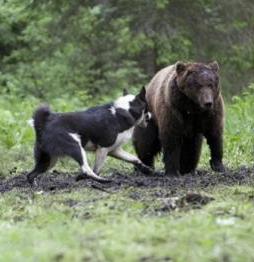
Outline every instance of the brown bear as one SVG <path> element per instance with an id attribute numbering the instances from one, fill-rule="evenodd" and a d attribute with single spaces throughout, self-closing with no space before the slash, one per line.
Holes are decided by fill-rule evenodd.
<path id="1" fill-rule="evenodd" d="M 224 106 L 223 100 L 220 89 L 219 78 L 219 67 L 217 62 L 213 62 L 208 64 L 200 63 L 188 63 L 178 62 L 175 64 L 167 67 L 159 71 L 153 78 L 147 87 L 146 99 L 147 99 L 149 110 L 152 114 L 152 118 L 146 128 L 136 127 L 134 131 L 133 141 L 135 149 L 139 158 L 147 165 L 153 167 L 155 155 L 162 150 L 165 167 L 165 173 L 168 175 L 177 175 L 191 172 L 196 169 L 200 156 L 203 137 L 205 137 L 209 146 L 211 154 L 210 166 L 213 170 L 219 172 L 224 172 L 224 166 L 222 161 L 223 153 Z"/>

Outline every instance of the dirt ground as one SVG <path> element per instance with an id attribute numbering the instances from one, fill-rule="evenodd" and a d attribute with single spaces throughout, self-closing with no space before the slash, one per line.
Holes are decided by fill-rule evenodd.
<path id="1" fill-rule="evenodd" d="M 194 174 L 188 174 L 177 177 L 169 177 L 161 175 L 144 175 L 138 172 L 130 174 L 120 173 L 114 169 L 110 175 L 112 182 L 106 183 L 101 183 L 88 179 L 76 181 L 78 174 L 76 173 L 60 173 L 55 171 L 41 175 L 37 180 L 38 186 L 34 189 L 39 190 L 56 192 L 60 190 L 66 190 L 71 191 L 80 188 L 88 187 L 107 192 L 116 192 L 120 190 L 132 187 L 133 188 L 161 188 L 171 192 L 172 195 L 179 190 L 190 191 L 221 185 L 254 185 L 254 168 L 241 167 L 236 170 L 229 170 L 224 173 L 214 173 L 207 171 L 199 170 Z M 0 180 L 0 193 L 8 192 L 15 188 L 23 191 L 30 190 L 31 186 L 27 182 L 25 174 L 20 174 L 9 178 Z"/>
<path id="2" fill-rule="evenodd" d="M 12 174 L 11 178 L 0 180 L 0 193 L 8 192 L 15 189 L 23 193 L 30 194 L 34 192 L 40 192 L 54 194 L 60 192 L 71 192 L 85 188 L 89 188 L 98 191 L 99 200 L 102 193 L 115 194 L 120 194 L 122 191 L 127 197 L 137 201 L 148 203 L 144 211 L 147 214 L 164 214 L 177 209 L 186 210 L 200 208 L 215 199 L 210 195 L 203 192 L 208 192 L 211 188 L 222 185 L 224 186 L 245 185 L 254 186 L 254 168 L 242 167 L 236 170 L 229 170 L 224 173 L 214 173 L 207 171 L 199 170 L 194 174 L 188 174 L 177 177 L 170 177 L 162 175 L 145 175 L 137 172 L 126 174 L 113 170 L 109 176 L 112 182 L 106 183 L 101 183 L 88 179 L 77 180 L 78 173 L 60 173 L 55 171 L 41 175 L 37 180 L 37 187 L 31 187 L 26 179 L 26 174 Z M 73 206 L 74 202 L 71 198 L 67 205 Z"/>

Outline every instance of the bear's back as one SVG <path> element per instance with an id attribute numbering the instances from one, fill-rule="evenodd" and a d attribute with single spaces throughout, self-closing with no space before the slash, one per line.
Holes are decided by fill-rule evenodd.
<path id="1" fill-rule="evenodd" d="M 152 79 L 147 86 L 146 91 L 146 98 L 148 103 L 149 109 L 153 114 L 156 118 L 158 108 L 158 104 L 159 105 L 166 103 L 164 102 L 169 100 L 169 96 L 170 88 L 168 88 L 170 84 L 170 83 L 174 78 L 176 73 L 175 70 L 175 63 L 174 65 L 170 65 L 162 69 L 158 72 L 156 74 Z"/>

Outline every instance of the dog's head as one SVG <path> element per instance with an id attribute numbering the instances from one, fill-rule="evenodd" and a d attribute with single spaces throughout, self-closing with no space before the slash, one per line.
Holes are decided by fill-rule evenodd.
<path id="1" fill-rule="evenodd" d="M 147 124 L 151 117 L 151 115 L 148 111 L 148 108 L 146 100 L 146 90 L 144 86 L 139 93 L 135 96 L 130 94 L 126 94 L 115 101 L 114 106 L 117 108 L 121 108 L 129 112 L 133 117 L 136 121 L 135 120 L 136 125 L 143 126 L 143 127 L 147 126 Z"/>
<path id="2" fill-rule="evenodd" d="M 130 107 L 129 111 L 137 120 L 136 125 L 138 125 L 142 127 L 146 127 L 148 123 L 148 122 L 151 118 L 151 114 L 148 110 L 148 107 L 146 99 L 146 91 L 145 87 L 142 87 L 142 88 L 138 95 L 135 96 L 134 100 L 130 102 Z"/>

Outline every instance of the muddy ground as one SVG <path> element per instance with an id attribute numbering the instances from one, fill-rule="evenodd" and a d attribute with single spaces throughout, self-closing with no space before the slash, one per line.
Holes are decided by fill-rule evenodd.
<path id="1" fill-rule="evenodd" d="M 173 195 L 178 191 L 191 191 L 199 189 L 203 189 L 219 185 L 254 185 L 254 168 L 242 167 L 236 170 L 229 170 L 224 173 L 213 173 L 208 171 L 200 170 L 193 174 L 188 174 L 177 177 L 169 177 L 161 175 L 144 175 L 138 172 L 130 174 L 120 173 L 117 171 L 112 171 L 109 177 L 112 179 L 112 182 L 106 183 L 101 183 L 88 179 L 76 181 L 78 174 L 76 173 L 60 173 L 55 171 L 41 175 L 37 180 L 38 186 L 33 189 L 54 192 L 61 190 L 69 191 L 87 187 L 107 192 L 116 192 L 120 190 L 132 187 L 133 188 L 160 188 L 165 189 Z M 21 174 L 17 175 L 14 175 L 10 178 L 0 180 L 0 193 L 8 192 L 15 188 L 23 191 L 30 190 L 31 186 L 27 182 L 25 174 Z"/>
<path id="2" fill-rule="evenodd" d="M 200 193 L 200 191 L 206 192 L 211 188 L 222 185 L 232 186 L 235 185 L 245 185 L 254 186 L 254 168 L 242 167 L 236 170 L 229 170 L 224 173 L 213 173 L 208 171 L 200 170 L 193 174 L 188 174 L 177 177 L 170 177 L 162 175 L 146 175 L 136 172 L 129 174 L 123 173 L 113 170 L 109 177 L 111 178 L 112 182 L 106 183 L 101 183 L 88 179 L 77 180 L 78 173 L 60 173 L 55 171 L 41 175 L 37 180 L 37 187 L 31 187 L 26 179 L 26 174 L 12 174 L 12 177 L 0 180 L 0 193 L 8 192 L 15 189 L 23 193 L 33 194 L 33 192 L 48 193 L 52 194 L 60 192 L 70 192 L 76 190 L 80 190 L 83 188 L 89 188 L 93 190 L 97 190 L 99 194 L 97 200 L 92 199 L 91 201 L 96 201 L 104 197 L 100 193 L 116 194 L 122 192 L 129 198 L 143 202 L 146 206 L 143 211 L 144 214 L 165 214 L 174 210 L 183 210 L 187 211 L 194 208 L 200 208 L 215 199 L 208 194 Z M 71 199 L 64 204 L 72 207 L 78 203 Z"/>

